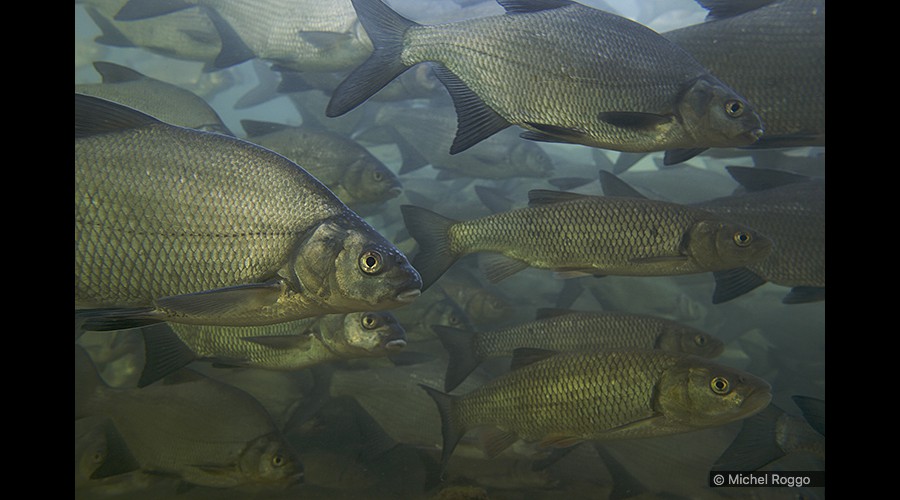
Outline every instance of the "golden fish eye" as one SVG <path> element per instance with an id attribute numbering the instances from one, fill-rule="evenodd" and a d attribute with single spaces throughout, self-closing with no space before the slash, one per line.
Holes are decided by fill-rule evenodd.
<path id="1" fill-rule="evenodd" d="M 750 245 L 753 239 L 751 234 L 743 231 L 738 231 L 733 236 L 733 240 L 736 245 L 740 247 L 746 247 Z"/>
<path id="2" fill-rule="evenodd" d="M 362 326 L 367 329 L 375 329 L 378 325 L 378 318 L 373 314 L 365 314 L 362 318 Z"/>
<path id="3" fill-rule="evenodd" d="M 362 271 L 367 274 L 376 274 L 383 268 L 383 258 L 381 254 L 373 250 L 368 250 L 370 251 L 363 252 L 359 259 L 359 266 Z"/>
<path id="4" fill-rule="evenodd" d="M 280 455 L 274 455 L 272 458 L 272 465 L 276 467 L 280 467 L 284 465 L 286 463 L 285 462 L 284 458 Z"/>
<path id="5" fill-rule="evenodd" d="M 714 393 L 721 395 L 727 394 L 731 391 L 729 382 L 726 378 L 722 377 L 714 377 L 710 383 L 710 387 Z"/>
<path id="6" fill-rule="evenodd" d="M 730 100 L 725 103 L 725 110 L 728 115 L 732 117 L 739 117 L 743 114 L 744 110 L 744 105 L 741 101 L 737 100 Z"/>
<path id="7" fill-rule="evenodd" d="M 707 340 L 705 336 L 703 335 L 699 335 L 699 334 L 694 337 L 695 344 L 699 346 L 703 346 L 705 345 Z"/>

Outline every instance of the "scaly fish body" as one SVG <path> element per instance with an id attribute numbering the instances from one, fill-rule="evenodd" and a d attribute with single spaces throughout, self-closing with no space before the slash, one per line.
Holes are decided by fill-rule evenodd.
<path id="1" fill-rule="evenodd" d="M 286 485 L 297 481 L 302 473 L 302 466 L 266 411 L 257 401 L 241 390 L 204 377 L 194 381 L 135 389 L 112 389 L 103 384 L 85 353 L 76 347 L 76 418 L 87 416 L 105 416 L 111 419 L 143 471 L 177 475 L 189 483 L 214 487 L 231 487 L 250 484 Z"/>
<path id="2" fill-rule="evenodd" d="M 400 182 L 394 173 L 364 147 L 350 138 L 328 130 L 304 126 L 296 127 L 242 119 L 242 124 L 248 135 L 248 140 L 279 153 L 294 161 L 323 183 L 343 202 L 349 206 L 370 203 L 380 203 L 397 196 L 403 191 Z"/>
<path id="3" fill-rule="evenodd" d="M 345 206 L 327 188 L 294 163 L 270 151 L 235 138 L 172 126 L 112 102 L 76 94 L 75 188 L 76 308 L 149 308 L 137 315 L 149 322 L 167 321 L 233 325 L 268 324 L 324 314 L 396 307 L 417 296 L 420 280 L 403 255 L 376 231 Z"/>
<path id="4" fill-rule="evenodd" d="M 774 250 L 766 258 L 745 267 L 764 281 L 794 289 L 785 301 L 790 303 L 824 299 L 825 279 L 826 272 L 825 255 L 826 230 L 825 181 L 821 179 L 812 179 L 800 176 L 797 181 L 774 186 L 767 189 L 754 189 L 742 194 L 719 198 L 696 204 L 700 208 L 741 224 L 745 224 L 763 233 L 774 242 Z M 757 168 L 729 167 L 740 181 L 744 179 L 763 179 L 786 174 Z M 716 291 L 722 294 L 717 303 L 749 290 L 741 289 L 733 291 Z"/>
<path id="5" fill-rule="evenodd" d="M 504 257 L 489 263 L 488 276 L 494 282 L 527 267 L 600 275 L 652 276 L 689 274 L 736 268 L 761 259 L 771 250 L 771 243 L 763 234 L 723 219 L 708 212 L 687 206 L 644 199 L 609 198 L 540 191 L 530 191 L 531 206 L 466 221 L 454 221 L 420 208 L 411 206 L 401 206 L 407 227 L 421 248 L 413 261 L 427 288 L 462 255 L 481 252 L 500 254 Z"/>
<path id="6" fill-rule="evenodd" d="M 714 20 L 663 33 L 664 36 L 686 50 L 702 64 L 752 103 L 765 124 L 765 132 L 752 147 L 825 146 L 825 0 L 780 0 L 734 16 L 715 16 Z"/>
<path id="7" fill-rule="evenodd" d="M 772 398 L 768 382 L 747 373 L 717 364 L 703 358 L 658 350 L 610 350 L 606 351 L 561 353 L 514 370 L 462 396 L 449 396 L 423 385 L 435 400 L 440 411 L 444 430 L 443 462 L 445 466 L 456 444 L 467 430 L 483 426 L 495 427 L 504 433 L 486 446 L 489 456 L 498 453 L 517 439 L 540 442 L 545 447 L 565 447 L 587 440 L 627 439 L 660 436 L 716 426 L 749 417 L 767 406 Z"/>
<path id="8" fill-rule="evenodd" d="M 554 2 L 501 1 L 508 14 L 435 25 L 419 25 L 399 16 L 379 1 L 353 0 L 358 14 L 375 47 L 375 52 L 336 89 L 326 113 L 334 117 L 352 109 L 411 66 L 428 60 L 455 100 L 460 126 L 450 153 L 459 153 L 513 123 L 528 130 L 524 137 L 538 140 L 575 143 L 623 151 L 656 151 L 665 149 L 749 145 L 756 141 L 763 127 L 751 104 L 713 76 L 685 51 L 643 25 L 615 15 L 565 0 Z"/>
<path id="9" fill-rule="evenodd" d="M 449 354 L 449 360 L 444 390 L 449 391 L 455 387 L 485 359 L 512 356 L 516 348 L 531 348 L 555 351 L 578 351 L 602 349 L 659 349 L 711 358 L 719 355 L 725 349 L 722 341 L 696 329 L 673 321 L 653 316 L 613 312 L 593 312 L 565 311 L 533 321 L 503 328 L 480 332 L 468 331 L 458 328 L 434 327 Z"/>

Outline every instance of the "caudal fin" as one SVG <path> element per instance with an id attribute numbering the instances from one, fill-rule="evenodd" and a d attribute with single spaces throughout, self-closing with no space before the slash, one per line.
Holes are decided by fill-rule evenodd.
<path id="1" fill-rule="evenodd" d="M 476 358 L 474 348 L 476 332 L 439 325 L 432 325 L 432 329 L 437 335 L 448 354 L 449 359 L 445 376 L 444 391 L 450 392 L 462 383 L 468 376 L 480 364 L 480 360 Z"/>
<path id="2" fill-rule="evenodd" d="M 350 111 L 373 95 L 410 67 L 401 62 L 404 33 L 415 23 L 399 15 L 380 0 L 352 0 L 353 4 L 361 23 L 373 44 L 373 54 L 358 67 L 336 88 L 326 109 L 326 115 L 330 117 L 340 116 Z"/>
<path id="3" fill-rule="evenodd" d="M 451 251 L 449 231 L 451 227 L 456 221 L 426 209 L 411 205 L 402 205 L 401 210 L 407 230 L 418 244 L 419 249 L 413 261 L 413 265 L 419 273 L 423 281 L 422 291 L 423 292 L 447 271 L 460 256 Z"/>
<path id="4" fill-rule="evenodd" d="M 458 443 L 466 431 L 454 417 L 453 406 L 454 402 L 457 396 L 446 394 L 423 384 L 420 385 L 436 403 L 439 411 L 442 425 L 442 435 L 443 439 L 441 463 L 441 476 L 447 468 L 448 461 Z"/>

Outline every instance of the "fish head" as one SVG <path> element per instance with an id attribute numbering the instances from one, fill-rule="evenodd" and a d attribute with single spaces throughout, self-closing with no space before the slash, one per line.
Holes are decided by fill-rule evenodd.
<path id="1" fill-rule="evenodd" d="M 765 408 L 772 399 L 771 386 L 768 382 L 747 372 L 712 362 L 706 359 L 693 356 L 684 356 L 666 372 L 661 379 L 658 392 L 658 408 L 669 420 L 689 427 L 702 428 L 720 425 L 752 416 Z"/>
<path id="2" fill-rule="evenodd" d="M 262 436 L 250 442 L 240 455 L 239 464 L 241 474 L 251 483 L 263 483 L 281 485 L 286 487 L 303 482 L 303 467 L 293 449 L 276 433 L 271 433 Z"/>
<path id="3" fill-rule="evenodd" d="M 546 151 L 537 144 L 529 141 L 517 141 L 511 148 L 509 152 L 509 162 L 516 167 L 518 175 L 523 176 L 543 178 L 550 176 L 554 169 L 553 161 Z"/>
<path id="4" fill-rule="evenodd" d="M 474 325 L 470 317 L 459 304 L 447 297 L 432 304 L 423 314 L 422 324 L 427 325 L 439 325 L 475 331 Z"/>
<path id="5" fill-rule="evenodd" d="M 325 313 L 344 313 L 395 308 L 412 302 L 421 293 L 422 279 L 403 253 L 365 222 L 351 212 L 351 216 L 328 220 L 320 224 L 300 246 L 293 260 L 291 279 L 295 288 L 308 300 L 318 303 Z"/>
<path id="6" fill-rule="evenodd" d="M 382 356 L 402 350 L 407 344 L 406 333 L 394 315 L 386 311 L 368 311 L 347 314 L 344 319 L 343 329 L 339 336 L 340 340 L 333 348 L 339 352 L 354 357 L 363 357 Z"/>
<path id="7" fill-rule="evenodd" d="M 683 95 L 678 105 L 678 114 L 694 146 L 713 147 L 734 147 L 747 146 L 756 142 L 763 135 L 764 127 L 762 119 L 749 102 L 723 83 L 712 77 L 701 77 L 694 82 Z"/>
<path id="8" fill-rule="evenodd" d="M 398 177 L 384 164 L 366 152 L 354 161 L 346 170 L 348 177 L 345 181 L 345 186 L 356 203 L 363 203 L 380 202 L 397 197 L 402 193 L 402 185 Z"/>
<path id="9" fill-rule="evenodd" d="M 768 256 L 774 247 L 772 240 L 757 231 L 742 225 L 721 220 L 711 218 L 698 221 L 692 226 L 685 242 L 686 251 L 696 263 L 706 270 L 713 271 L 732 269 L 759 262 Z"/>
<path id="10" fill-rule="evenodd" d="M 720 339 L 693 328 L 677 324 L 673 324 L 666 327 L 660 337 L 658 344 L 658 348 L 665 350 L 690 354 L 706 358 L 713 358 L 719 356 L 724 350 L 725 345 Z"/>

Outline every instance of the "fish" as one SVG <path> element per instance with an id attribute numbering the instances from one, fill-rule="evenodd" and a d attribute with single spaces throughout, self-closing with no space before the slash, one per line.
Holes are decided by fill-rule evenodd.
<path id="1" fill-rule="evenodd" d="M 140 48 L 166 57 L 184 61 L 201 62 L 208 71 L 214 69 L 213 62 L 222 49 L 222 42 L 214 25 L 207 14 L 199 7 L 190 8 L 157 17 L 134 21 L 116 21 L 115 17 L 118 11 L 126 4 L 128 0 L 81 0 L 77 3 L 83 4 L 86 12 L 102 33 L 94 39 L 95 43 L 109 47 L 128 48 Z"/>
<path id="2" fill-rule="evenodd" d="M 162 322 L 239 326 L 264 325 L 326 314 L 388 309 L 412 302 L 421 292 L 421 279 L 403 253 L 333 195 L 334 194 L 302 168 L 278 154 L 237 138 L 167 124 L 127 106 L 75 93 L 75 316 L 85 319 L 85 330 L 104 330 L 130 328 Z"/>
<path id="3" fill-rule="evenodd" d="M 726 171 L 743 187 L 743 192 L 690 204 L 732 221 L 749 226 L 765 234 L 773 243 L 773 251 L 762 260 L 735 269 L 714 271 L 716 284 L 712 300 L 716 305 L 732 300 L 768 282 L 792 288 L 783 299 L 784 304 L 798 304 L 825 300 L 825 228 L 825 179 L 758 167 L 727 166 Z M 605 194 L 617 196 L 643 196 L 611 174 L 601 171 L 601 183 Z"/>
<path id="4" fill-rule="evenodd" d="M 105 385 L 85 352 L 76 345 L 75 354 L 75 418 L 107 416 L 118 430 L 131 453 L 143 471 L 161 474 L 176 475 L 189 484 L 221 488 L 255 485 L 285 488 L 302 481 L 302 464 L 296 460 L 296 453 L 285 440 L 267 412 L 251 397 L 241 390 L 198 375 L 186 381 L 143 388 L 114 389 Z"/>
<path id="5" fill-rule="evenodd" d="M 207 360 L 222 365 L 291 371 L 340 360 L 385 356 L 406 346 L 406 332 L 389 311 L 377 311 L 327 315 L 270 325 L 239 327 L 178 324 L 153 325 L 144 329 L 146 362 L 138 387 L 144 387 L 196 360 Z"/>
<path id="6" fill-rule="evenodd" d="M 446 467 L 456 445 L 468 430 L 484 426 L 496 429 L 482 435 L 487 456 L 495 456 L 518 440 L 537 442 L 542 449 L 566 448 L 582 442 L 655 437 L 710 428 L 750 417 L 765 408 L 772 398 L 771 387 L 766 381 L 753 375 L 700 357 L 665 351 L 643 349 L 564 352 L 518 349 L 512 371 L 464 395 L 449 395 L 424 384 L 420 385 L 435 401 L 442 423 L 442 468 Z"/>
<path id="7" fill-rule="evenodd" d="M 223 46 L 214 63 L 216 68 L 226 68 L 256 58 L 275 63 L 284 70 L 316 72 L 338 71 L 354 67 L 371 54 L 372 46 L 367 34 L 362 28 L 350 3 L 346 0 L 323 2 L 316 0 L 179 0 L 161 3 L 155 0 L 129 0 L 115 16 L 118 21 L 146 19 L 196 6 L 203 6 L 216 27 Z"/>
<path id="8" fill-rule="evenodd" d="M 389 132 L 392 140 L 400 150 L 404 161 L 398 173 L 402 175 L 430 165 L 438 171 L 437 180 L 443 180 L 464 177 L 484 179 L 547 178 L 554 170 L 553 160 L 537 143 L 519 140 L 512 134 L 498 133 L 476 144 L 463 157 L 447 154 L 456 123 L 450 108 L 432 106 L 428 113 L 412 113 L 408 106 L 392 105 L 382 105 L 375 114 L 375 127 Z"/>
<path id="9" fill-rule="evenodd" d="M 493 255 L 485 265 L 488 279 L 495 283 L 528 267 L 553 270 L 568 275 L 607 275 L 652 276 L 691 274 L 730 269 L 761 260 L 771 251 L 771 241 L 764 235 L 747 227 L 724 220 L 708 212 L 687 206 L 654 200 L 596 196 L 534 189 L 529 194 L 529 206 L 466 221 L 456 221 L 415 205 L 402 205 L 401 210 L 408 230 L 420 247 L 412 263 L 423 278 L 423 291 L 436 281 L 460 256 L 487 251 Z"/>
<path id="10" fill-rule="evenodd" d="M 530 348 L 554 351 L 572 351 L 602 349 L 658 349 L 695 355 L 712 359 L 723 352 L 724 344 L 721 340 L 697 329 L 677 322 L 654 316 L 619 312 L 594 312 L 550 309 L 538 310 L 538 319 L 508 327 L 479 332 L 457 328 L 437 325 L 433 327 L 449 355 L 444 387 L 445 392 L 453 391 L 483 360 L 500 357 L 511 357 L 516 348 Z"/>
<path id="11" fill-rule="evenodd" d="M 765 128 L 751 104 L 714 76 L 684 50 L 647 27 L 623 17 L 566 0 L 498 0 L 506 14 L 433 25 L 420 25 L 394 12 L 380 0 L 352 0 L 358 17 L 373 43 L 374 52 L 335 89 L 325 115 L 338 117 L 361 104 L 404 71 L 417 64 L 428 61 L 453 98 L 459 124 L 449 154 L 460 153 L 513 124 L 525 129 L 522 136 L 530 140 L 579 144 L 621 151 L 642 152 L 681 148 L 746 146 L 755 142 Z"/>
<path id="12" fill-rule="evenodd" d="M 738 2 L 699 2 L 710 11 L 706 22 L 660 33 L 683 48 L 705 67 L 750 101 L 765 124 L 765 132 L 755 143 L 745 146 L 750 149 L 825 146 L 825 0 L 781 0 L 764 2 L 743 0 Z M 698 151 L 667 151 L 664 163 L 668 165 L 683 161 Z M 756 7 L 744 10 L 740 7 Z"/>
<path id="13" fill-rule="evenodd" d="M 730 446 L 725 450 L 713 466 L 711 470 L 738 471 L 749 471 L 761 469 L 786 456 L 795 453 L 806 453 L 820 461 L 824 468 L 825 458 L 825 402 L 821 399 L 796 395 L 791 398 L 801 409 L 803 416 L 793 415 L 773 404 L 754 416 L 743 421 L 741 429 Z"/>
<path id="14" fill-rule="evenodd" d="M 179 126 L 229 135 L 233 135 L 216 111 L 204 99 L 190 91 L 175 85 L 152 78 L 125 66 L 105 61 L 96 61 L 94 67 L 104 80 L 100 84 L 88 83 L 75 85 L 75 93 L 89 95 L 106 99 L 137 109 L 168 123 Z"/>
<path id="15" fill-rule="evenodd" d="M 442 290 L 436 288 L 429 293 L 424 294 L 409 307 L 399 308 L 394 311 L 400 322 L 407 331 L 409 342 L 429 341 L 434 339 L 434 329 L 435 325 L 445 326 L 457 328 L 474 328 L 474 321 L 459 304 Z"/>
<path id="16" fill-rule="evenodd" d="M 307 119 L 302 126 L 292 126 L 243 118 L 241 122 L 249 141 L 281 154 L 298 164 L 326 186 L 344 203 L 354 209 L 363 204 L 381 203 L 398 196 L 402 193 L 402 184 L 395 174 L 382 162 L 356 141 L 350 138 L 314 125 L 307 125 Z"/>
<path id="17" fill-rule="evenodd" d="M 130 452 L 121 435 L 109 419 L 104 417 L 87 417 L 75 421 L 75 489 L 87 488 L 100 479 L 116 476 L 137 470 L 141 467 Z"/>

